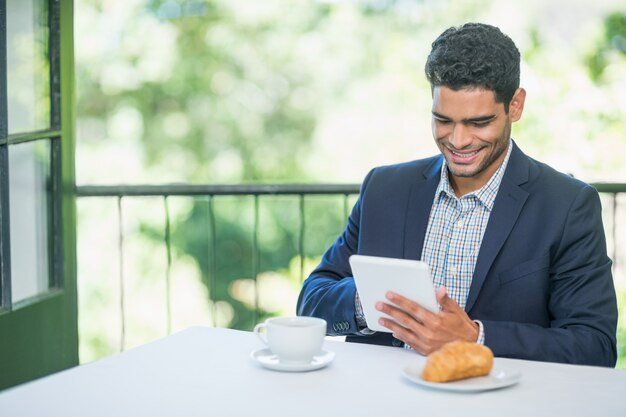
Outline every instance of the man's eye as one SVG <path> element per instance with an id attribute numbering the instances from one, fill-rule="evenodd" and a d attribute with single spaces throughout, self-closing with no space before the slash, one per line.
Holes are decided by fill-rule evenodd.
<path id="1" fill-rule="evenodd" d="M 449 120 L 435 119 L 437 123 L 445 125 L 448 124 L 450 124 L 450 121 Z"/>
<path id="2" fill-rule="evenodd" d="M 488 122 L 473 122 L 472 124 L 474 127 L 481 128 L 488 126 L 490 123 L 490 121 L 486 121 Z"/>

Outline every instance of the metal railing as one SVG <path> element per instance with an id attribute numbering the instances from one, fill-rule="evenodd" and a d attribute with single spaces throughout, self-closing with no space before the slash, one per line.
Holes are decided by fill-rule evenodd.
<path id="1" fill-rule="evenodd" d="M 209 256 L 212 260 L 209 267 L 208 279 L 209 283 L 209 294 L 211 301 L 216 302 L 212 298 L 218 281 L 217 256 L 216 219 L 214 205 L 216 199 L 222 197 L 252 197 L 254 210 L 252 232 L 252 274 L 255 286 L 260 272 L 259 239 L 259 215 L 261 200 L 264 196 L 294 196 L 298 198 L 299 214 L 298 249 L 297 255 L 300 259 L 300 282 L 304 280 L 305 271 L 306 207 L 306 197 L 318 195 L 338 196 L 343 198 L 343 216 L 347 217 L 349 206 L 349 196 L 359 194 L 360 184 L 281 184 L 259 185 L 211 185 L 174 184 L 170 185 L 145 185 L 95 186 L 89 185 L 77 187 L 76 191 L 78 198 L 97 197 L 105 197 L 117 199 L 119 269 L 120 273 L 118 286 L 120 293 L 119 305 L 121 321 L 120 350 L 124 350 L 126 335 L 125 316 L 126 318 L 124 284 L 124 251 L 125 239 L 123 228 L 124 211 L 122 203 L 124 199 L 139 197 L 161 197 L 164 210 L 164 241 L 166 252 L 165 291 L 166 329 L 168 335 L 171 331 L 171 279 L 172 257 L 171 224 L 169 201 L 170 197 L 202 197 L 207 199 L 209 226 L 207 230 L 210 250 Z M 255 296 L 255 305 L 253 323 L 257 321 L 259 302 L 257 292 Z"/>
<path id="2" fill-rule="evenodd" d="M 259 253 L 259 214 L 260 200 L 266 196 L 294 196 L 298 198 L 299 212 L 298 253 L 300 260 L 300 282 L 305 278 L 305 252 L 306 230 L 305 217 L 307 196 L 324 195 L 343 197 L 343 216 L 347 217 L 349 210 L 349 197 L 359 194 L 359 184 L 279 184 L 253 185 L 211 185 L 173 184 L 171 185 L 134 185 L 102 186 L 86 185 L 77 187 L 76 191 L 78 198 L 99 197 L 115 198 L 117 200 L 119 268 L 120 274 L 119 279 L 120 297 L 119 304 L 121 319 L 120 350 L 124 350 L 126 334 L 125 324 L 124 263 L 124 234 L 122 226 L 124 215 L 122 199 L 138 197 L 158 197 L 162 198 L 165 217 L 164 222 L 164 240 L 166 251 L 165 292 L 166 328 L 167 333 L 171 333 L 171 277 L 172 257 L 171 224 L 169 201 L 170 197 L 199 197 L 206 198 L 208 209 L 210 256 L 213 260 L 209 268 L 209 293 L 212 298 L 219 279 L 216 260 L 217 254 L 216 221 L 214 203 L 217 198 L 229 196 L 252 197 L 254 209 L 252 231 L 252 273 L 256 288 L 257 278 L 260 272 Z M 618 195 L 626 192 L 626 184 L 610 183 L 597 183 L 592 185 L 603 195 L 609 197 L 610 228 L 608 232 L 612 247 L 611 254 L 615 266 L 622 260 L 618 258 L 617 231 Z M 255 305 L 253 322 L 256 322 L 259 309 L 258 292 L 255 292 Z M 604 199 L 605 210 L 609 207 Z"/>

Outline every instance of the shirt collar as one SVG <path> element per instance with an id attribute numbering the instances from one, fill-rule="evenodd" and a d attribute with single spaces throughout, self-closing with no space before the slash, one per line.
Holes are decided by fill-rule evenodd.
<path id="1" fill-rule="evenodd" d="M 485 185 L 479 189 L 467 194 L 463 197 L 475 196 L 481 204 L 482 203 L 490 212 L 492 208 L 507 165 L 512 151 L 512 141 L 510 140 L 505 158 L 496 171 Z M 444 157 L 441 170 L 441 178 L 435 194 L 437 201 L 445 195 L 455 199 L 457 198 L 450 184 L 449 179 L 446 159 Z"/>

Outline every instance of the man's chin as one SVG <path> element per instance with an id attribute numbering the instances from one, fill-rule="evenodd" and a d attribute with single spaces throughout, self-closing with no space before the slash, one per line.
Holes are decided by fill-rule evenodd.
<path id="1" fill-rule="evenodd" d="M 476 176 L 479 172 L 479 166 L 474 164 L 470 165 L 462 165 L 454 163 L 450 163 L 450 161 L 446 161 L 448 162 L 448 169 L 451 174 L 456 177 L 460 177 L 465 178 L 472 177 Z"/>
<path id="2" fill-rule="evenodd" d="M 470 178 L 476 176 L 476 174 L 474 171 L 470 172 L 457 172 L 451 171 L 451 172 L 454 177 L 463 178 Z"/>

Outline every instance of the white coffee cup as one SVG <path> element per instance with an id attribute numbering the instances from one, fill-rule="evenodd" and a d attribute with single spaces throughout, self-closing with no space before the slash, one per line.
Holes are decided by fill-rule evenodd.
<path id="1" fill-rule="evenodd" d="M 302 316 L 296 317 L 279 317 L 267 319 L 264 323 L 256 324 L 254 331 L 262 342 L 266 344 L 273 353 L 278 356 L 280 362 L 285 363 L 307 363 L 311 361 L 315 355 L 320 353 L 326 332 L 327 324 L 325 320 L 319 318 Z M 261 333 L 261 329 L 265 329 L 265 333 Z"/>

